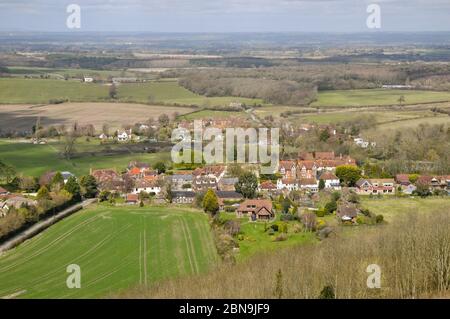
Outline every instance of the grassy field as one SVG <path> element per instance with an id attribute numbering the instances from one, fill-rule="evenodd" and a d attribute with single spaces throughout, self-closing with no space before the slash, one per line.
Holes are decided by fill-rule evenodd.
<path id="1" fill-rule="evenodd" d="M 419 90 L 399 90 L 377 89 L 369 89 L 365 90 L 343 90 L 319 92 L 317 101 L 310 105 L 314 107 L 329 107 L 333 106 L 338 107 L 354 107 L 378 105 L 398 105 L 400 96 L 405 96 L 405 104 L 429 103 L 433 102 L 450 101 L 450 92 L 421 91 Z"/>
<path id="2" fill-rule="evenodd" d="M 155 282 L 184 275 L 204 272 L 217 263 L 218 259 L 208 224 L 207 216 L 203 213 L 188 209 L 160 207 L 114 207 L 100 206 L 79 212 L 53 226 L 39 235 L 0 257 L 0 297 L 18 294 L 17 298 L 90 298 L 101 297 L 135 285 L 150 285 Z M 72 263 L 81 266 L 81 289 L 68 289 L 66 285 L 67 274 L 66 267 Z"/>
<path id="3" fill-rule="evenodd" d="M 382 214 L 388 222 L 400 214 L 415 213 L 413 212 L 424 213 L 431 213 L 438 210 L 449 213 L 450 215 L 450 197 L 432 197 L 424 199 L 420 198 L 397 198 L 392 198 L 375 199 L 363 198 L 362 201 L 362 206 L 370 210 L 376 214 Z"/>
<path id="4" fill-rule="evenodd" d="M 4 131 L 8 129 L 30 131 L 37 118 L 41 117 L 41 122 L 44 126 L 65 124 L 67 128 L 76 122 L 81 126 L 91 124 L 100 132 L 104 123 L 108 123 L 110 131 L 121 128 L 125 125 L 132 125 L 136 123 L 142 123 L 150 118 L 157 119 L 162 113 L 171 116 L 175 113 L 182 114 L 193 112 L 193 108 L 177 106 L 165 106 L 149 105 L 129 103 L 92 103 L 86 102 L 84 103 L 67 103 L 55 105 L 25 105 L 27 104 L 0 105 L 0 126 Z"/>
<path id="5" fill-rule="evenodd" d="M 88 174 L 91 168 L 116 168 L 120 170 L 124 169 L 130 161 L 134 160 L 152 163 L 155 163 L 161 160 L 170 160 L 170 154 L 166 153 L 145 154 L 137 153 L 129 153 L 121 155 L 107 156 L 88 156 L 75 158 L 69 161 L 61 158 L 59 154 L 63 145 L 57 142 L 44 145 L 36 145 L 29 143 L 23 143 L 15 141 L 4 140 L 0 140 L 0 160 L 13 166 L 20 173 L 31 176 L 39 176 L 49 170 L 58 171 L 69 171 L 78 176 Z M 77 148 L 79 152 L 92 150 L 95 146 L 93 141 L 90 145 L 84 145 L 81 143 L 77 143 Z"/>
<path id="6" fill-rule="evenodd" d="M 109 88 L 107 85 L 92 83 L 83 83 L 75 81 L 32 79 L 13 78 L 11 79 L 0 79 L 0 104 L 43 104 L 48 103 L 52 99 L 66 99 L 71 102 L 104 102 L 109 100 Z M 119 102 L 154 103 L 206 106 L 227 106 L 232 102 L 240 102 L 248 104 L 261 104 L 263 100 L 232 97 L 207 97 L 201 96 L 189 91 L 178 85 L 178 81 L 162 81 L 160 82 L 154 82 L 119 85 L 117 89 Z"/>

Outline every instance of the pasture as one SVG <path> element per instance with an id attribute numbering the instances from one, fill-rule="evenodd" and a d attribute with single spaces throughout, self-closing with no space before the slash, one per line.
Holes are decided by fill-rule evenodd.
<path id="1" fill-rule="evenodd" d="M 406 105 L 413 104 L 450 101 L 450 92 L 425 91 L 417 90 L 363 89 L 361 90 L 347 90 L 325 91 L 319 92 L 317 101 L 312 103 L 311 106 L 316 107 L 358 107 L 384 105 L 399 105 L 399 98 L 404 95 L 405 101 L 402 103 Z"/>
<path id="2" fill-rule="evenodd" d="M 0 140 L 0 160 L 11 165 L 16 169 L 18 173 L 30 176 L 39 176 L 48 171 L 69 171 L 78 176 L 89 174 L 90 169 L 113 168 L 120 170 L 124 169 L 130 161 L 138 161 L 147 162 L 153 164 L 159 161 L 165 161 L 170 159 L 170 154 L 162 152 L 149 154 L 128 152 L 120 155 L 91 155 L 79 156 L 69 160 L 64 159 L 59 155 L 63 147 L 63 142 L 54 142 L 44 145 L 35 145 L 25 141 L 11 140 Z M 83 143 L 81 141 L 76 144 L 76 148 L 78 152 L 91 151 L 96 148 L 100 150 L 99 142 Z"/>
<path id="3" fill-rule="evenodd" d="M 106 296 L 136 285 L 150 286 L 155 282 L 190 274 L 203 273 L 216 264 L 218 260 L 206 215 L 195 210 L 184 208 L 150 207 L 112 207 L 100 205 L 78 212 L 48 229 L 39 235 L 0 257 L 0 297 L 15 295 L 18 298 L 96 298 Z M 66 267 L 71 264 L 78 264 L 81 269 L 81 289 L 68 289 L 66 285 L 67 274 Z"/>

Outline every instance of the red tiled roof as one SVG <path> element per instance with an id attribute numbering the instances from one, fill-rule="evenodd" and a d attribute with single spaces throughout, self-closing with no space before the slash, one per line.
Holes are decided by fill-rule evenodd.
<path id="1" fill-rule="evenodd" d="M 319 179 L 322 180 L 338 180 L 339 178 L 334 174 L 328 171 L 325 172 L 321 175 Z"/>

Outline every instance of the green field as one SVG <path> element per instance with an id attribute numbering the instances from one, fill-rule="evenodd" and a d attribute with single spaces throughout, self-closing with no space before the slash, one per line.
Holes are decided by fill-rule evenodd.
<path id="1" fill-rule="evenodd" d="M 109 101 L 109 87 L 103 84 L 89 83 L 83 83 L 71 80 L 71 81 L 43 79 L 30 79 L 14 78 L 6 79 L 0 79 L 0 104 L 46 104 L 52 99 L 65 99 L 71 102 L 100 102 Z M 122 84 L 117 87 L 118 97 L 117 102 L 156 103 L 175 104 L 182 105 L 215 106 L 227 106 L 232 102 L 239 102 L 249 104 L 261 104 L 263 100 L 232 97 L 206 97 L 198 95 L 178 85 L 178 81 L 163 81 L 159 82 L 154 82 L 130 84 Z"/>
<path id="2" fill-rule="evenodd" d="M 161 160 L 168 160 L 170 155 L 166 153 L 143 154 L 139 153 L 129 153 L 121 155 L 105 156 L 91 156 L 77 157 L 69 161 L 62 158 L 59 154 L 63 146 L 61 143 L 51 143 L 44 145 L 34 145 L 29 142 L 25 143 L 14 141 L 4 140 L 0 140 L 0 160 L 11 165 L 20 173 L 31 176 L 38 176 L 50 170 L 55 171 L 69 171 L 78 176 L 82 175 L 89 174 L 90 168 L 117 168 L 119 171 L 126 168 L 129 162 L 134 160 L 146 162 L 153 164 Z M 94 141 L 88 144 L 78 143 L 77 151 L 91 151 L 97 147 Z"/>
<path id="3" fill-rule="evenodd" d="M 14 295 L 18 298 L 93 298 L 106 296 L 136 285 L 149 285 L 160 280 L 204 272 L 216 264 L 218 260 L 206 215 L 200 212 L 188 209 L 160 207 L 128 208 L 100 206 L 78 212 L 48 229 L 39 235 L 0 257 L 0 297 Z M 68 289 L 66 285 L 67 276 L 66 267 L 71 264 L 78 264 L 81 269 L 81 289 Z"/>
<path id="4" fill-rule="evenodd" d="M 367 208 L 376 214 L 382 214 L 387 221 L 391 221 L 397 215 L 409 213 L 431 213 L 438 211 L 446 212 L 450 213 L 450 197 L 432 197 L 423 199 L 423 198 L 394 198 L 373 199 L 363 198 L 361 203 L 363 207 Z"/>
<path id="5" fill-rule="evenodd" d="M 450 101 L 450 92 L 421 91 L 419 90 L 401 90 L 379 89 L 366 89 L 362 90 L 347 90 L 327 91 L 319 92 L 317 101 L 310 105 L 314 107 L 357 107 L 364 106 L 387 105 L 398 105 L 400 96 L 404 96 L 405 100 L 404 104 L 411 104 L 426 103 L 446 101 Z"/>

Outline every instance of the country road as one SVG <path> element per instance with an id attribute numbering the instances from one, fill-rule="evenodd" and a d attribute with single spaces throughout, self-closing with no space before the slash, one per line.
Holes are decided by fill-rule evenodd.
<path id="1" fill-rule="evenodd" d="M 62 211 L 57 214 L 35 224 L 29 228 L 23 231 L 0 245 L 0 256 L 5 252 L 17 246 L 26 240 L 40 233 L 40 232 L 54 224 L 60 220 L 88 206 L 96 201 L 98 199 L 88 199 L 80 203 L 72 206 Z"/>

